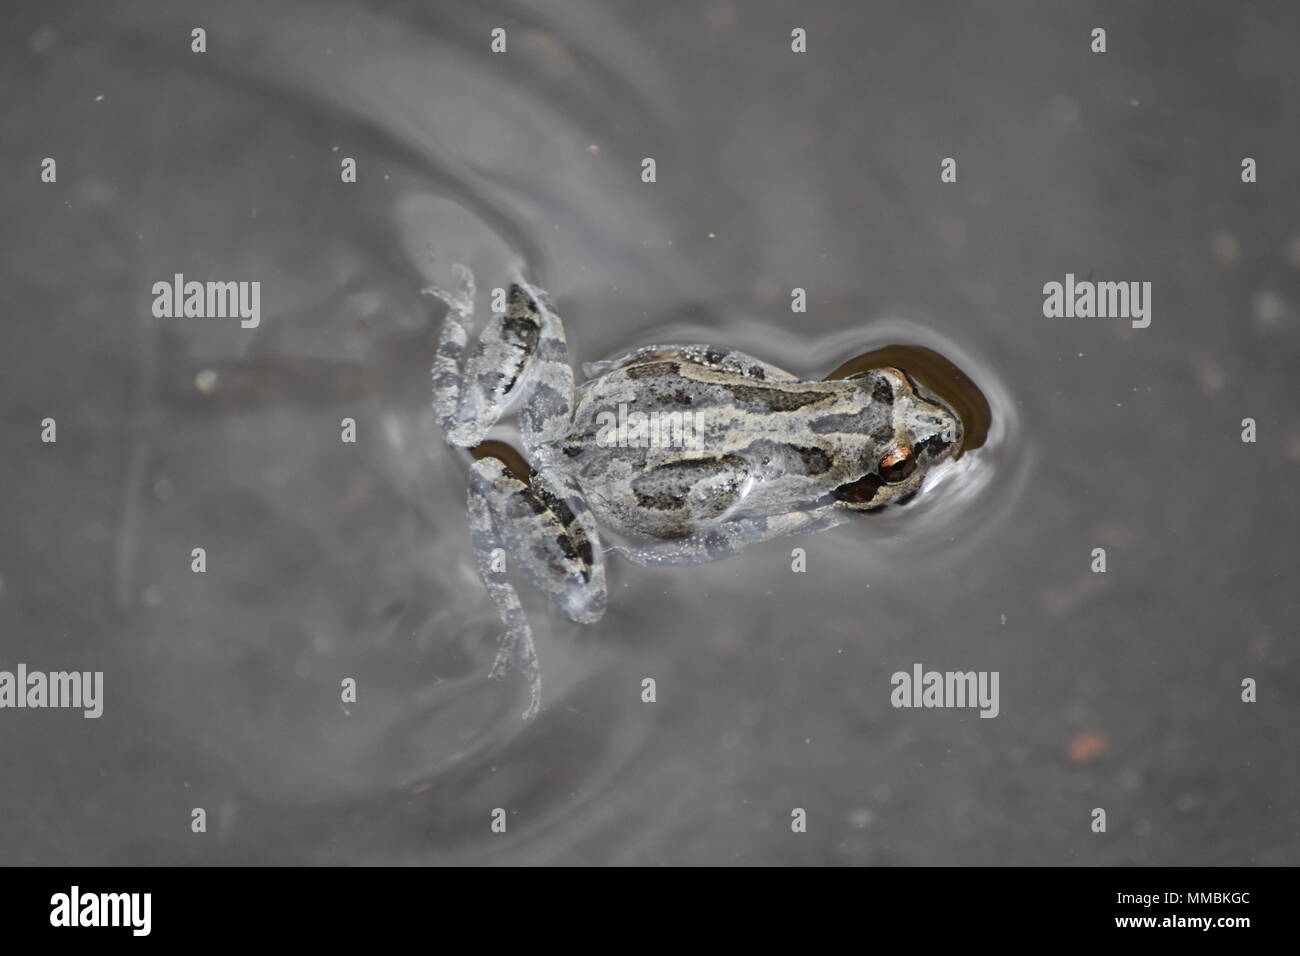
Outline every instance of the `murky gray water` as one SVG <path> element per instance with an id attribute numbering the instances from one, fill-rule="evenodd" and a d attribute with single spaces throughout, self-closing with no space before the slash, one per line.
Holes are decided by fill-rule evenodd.
<path id="1" fill-rule="evenodd" d="M 1300 224 L 1294 186 L 1297 14 L 1292 4 L 1077 5 L 1050 13 L 1040 5 L 711 3 L 412 3 L 15 5 L 9 14 L 0 66 L 4 208 L 0 668 L 103 670 L 105 713 L 0 710 L 0 861 L 10 863 L 1298 863 L 1296 620 Z M 592 628 L 572 624 L 526 593 L 547 680 L 543 716 L 521 723 L 522 682 L 486 680 L 500 626 L 472 568 L 464 510 L 466 457 L 443 446 L 428 406 L 428 369 L 442 309 L 419 290 L 461 260 L 490 288 L 521 268 L 557 298 L 576 365 L 652 341 L 703 341 L 737 347 L 815 378 L 864 349 L 902 339 L 941 350 L 979 381 L 995 407 L 994 438 L 915 507 L 699 568 L 643 569 L 611 560 L 610 612 Z M 890 674 L 914 665 L 1000 672 L 1000 715 L 892 708 Z M 153 317 L 151 285 L 174 275 L 262 282 L 262 322 Z M 1044 318 L 1042 286 L 1067 275 L 1152 282 L 1152 322 Z M 1092 27 L 1108 28 L 1108 53 L 1088 52 Z M 1240 182 L 1242 156 L 1258 160 L 1259 182 Z M 790 52 L 791 28 L 807 29 L 809 53 Z M 808 289 L 808 313 L 790 313 L 794 286 Z M 793 546 L 807 549 L 808 573 L 790 573 Z M 939 183 L 939 160 L 952 156 L 959 181 Z M 342 158 L 357 159 L 358 182 L 340 183 Z M 57 183 L 39 181 L 43 157 L 57 158 Z M 193 27 L 207 29 L 207 53 L 190 52 Z M 642 158 L 655 157 L 658 182 L 640 182 Z M 640 701 L 642 678 L 657 679 L 657 703 Z M 1239 440 L 1246 416 L 1258 420 L 1258 443 Z M 358 442 L 340 442 L 342 418 L 356 419 Z M 192 548 L 206 548 L 207 573 L 191 573 Z M 807 833 L 791 833 L 792 808 L 807 810 Z M 57 444 L 39 441 L 45 417 L 57 420 Z M 1245 677 L 1258 681 L 1258 703 L 1240 701 Z M 507 833 L 489 831 L 496 807 L 508 810 Z M 507 53 L 488 50 L 495 27 L 506 29 Z M 192 809 L 207 811 L 207 833 L 191 833 Z M 1093 548 L 1106 548 L 1107 573 L 1091 572 Z M 1095 807 L 1107 810 L 1107 833 L 1090 832 Z M 340 703 L 343 679 L 356 679 L 357 702 Z"/>

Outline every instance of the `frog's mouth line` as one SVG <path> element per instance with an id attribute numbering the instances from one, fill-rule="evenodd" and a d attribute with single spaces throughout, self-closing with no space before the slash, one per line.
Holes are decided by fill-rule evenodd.
<path id="1" fill-rule="evenodd" d="M 953 454 L 954 461 L 965 452 L 981 447 L 986 441 L 991 423 L 991 407 L 980 388 L 950 360 L 928 347 L 912 345 L 890 345 L 869 351 L 846 362 L 826 376 L 826 380 L 842 379 L 858 373 L 891 365 L 908 377 L 914 387 L 943 401 L 961 420 L 964 432 L 962 444 Z"/>
<path id="2" fill-rule="evenodd" d="M 831 493 L 832 498 L 852 506 L 865 505 L 874 499 L 878 491 L 886 483 L 878 476 L 871 473 L 862 478 L 834 489 Z M 883 504 L 871 509 L 854 509 L 863 510 L 865 514 L 883 509 Z"/>

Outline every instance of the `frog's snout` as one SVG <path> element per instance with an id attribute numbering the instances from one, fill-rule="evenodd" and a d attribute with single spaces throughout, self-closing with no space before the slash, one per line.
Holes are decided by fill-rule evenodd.
<path id="1" fill-rule="evenodd" d="M 965 435 L 965 429 L 960 416 L 945 404 L 933 401 L 935 425 L 917 442 L 917 452 L 923 456 L 927 463 L 934 463 L 947 458 L 959 458 L 963 450 Z"/>

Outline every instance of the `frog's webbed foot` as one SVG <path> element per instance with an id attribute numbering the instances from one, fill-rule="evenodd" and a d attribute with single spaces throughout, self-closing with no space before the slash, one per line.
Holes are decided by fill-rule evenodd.
<path id="1" fill-rule="evenodd" d="M 479 575 L 506 628 L 506 633 L 501 637 L 489 677 L 501 679 L 516 663 L 530 684 L 530 701 L 523 715 L 526 719 L 536 715 L 540 702 L 540 670 L 530 627 L 519 600 L 518 593 L 508 579 L 503 558 L 502 539 L 497 529 L 488 496 L 471 486 L 468 505 L 472 541 Z"/>
<path id="2" fill-rule="evenodd" d="M 451 290 L 432 285 L 423 291 L 442 300 L 448 307 L 432 368 L 434 409 L 448 443 L 467 448 L 479 444 L 510 403 L 524 392 L 532 392 L 520 416 L 525 446 L 529 450 L 560 435 L 569 422 L 572 405 L 573 377 L 568 361 L 562 324 L 547 293 L 521 280 L 509 288 L 505 313 L 494 315 L 470 349 L 475 293 L 474 275 L 465 265 L 452 266 L 457 286 Z"/>
<path id="3" fill-rule="evenodd" d="M 529 683 L 529 702 L 522 715 L 523 719 L 531 719 L 539 712 L 541 697 L 541 675 L 531 630 L 525 621 L 523 628 L 511 628 L 502 636 L 495 658 L 488 675 L 490 679 L 498 680 L 504 678 L 516 665 Z"/>
<path id="4" fill-rule="evenodd" d="M 503 679 L 515 665 L 519 665 L 522 671 L 529 677 L 530 686 L 540 691 L 540 670 L 537 664 L 536 650 L 529 626 L 524 628 L 508 630 L 501 637 L 496 654 L 488 674 L 490 679 Z M 534 712 L 537 708 L 530 706 L 529 711 Z"/>
<path id="5" fill-rule="evenodd" d="M 507 576 L 506 561 L 511 561 L 574 621 L 586 623 L 597 621 L 605 610 L 606 596 L 603 559 L 591 514 L 569 481 L 534 473 L 527 482 L 513 473 L 496 457 L 483 457 L 472 465 L 468 503 L 473 544 L 479 573 L 507 629 L 493 665 L 491 676 L 500 676 L 517 665 L 530 683 L 530 701 L 524 717 L 536 715 L 540 702 L 540 671 L 531 631 L 516 591 Z"/>

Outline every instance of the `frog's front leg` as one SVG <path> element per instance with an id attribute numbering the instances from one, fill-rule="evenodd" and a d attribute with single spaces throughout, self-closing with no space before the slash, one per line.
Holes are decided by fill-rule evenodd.
<path id="1" fill-rule="evenodd" d="M 690 538 L 667 540 L 644 546 L 615 544 L 616 551 L 634 563 L 647 566 L 703 564 L 723 559 L 738 553 L 751 545 L 782 536 L 813 533 L 833 527 L 849 519 L 849 513 L 831 504 L 769 517 L 748 517 L 725 520 L 710 528 L 702 529 Z"/>
<path id="2" fill-rule="evenodd" d="M 603 615 L 606 605 L 604 564 L 595 524 L 574 484 L 567 477 L 534 472 L 527 481 L 511 473 L 499 459 L 484 456 L 472 465 L 468 502 L 472 538 L 479 574 L 507 628 L 492 670 L 493 677 L 502 674 L 512 664 L 518 665 L 530 684 L 530 699 L 524 718 L 536 715 L 540 702 L 540 673 L 533 637 L 518 596 L 507 575 L 507 562 L 515 562 L 527 577 L 575 622 L 592 624 Z"/>
<path id="3" fill-rule="evenodd" d="M 432 368 L 434 409 L 447 442 L 465 448 L 479 444 L 507 407 L 520 394 L 531 393 L 520 415 L 526 452 L 561 436 L 568 424 L 572 408 L 573 374 L 568 364 L 563 328 L 549 295 L 520 279 L 509 288 L 505 313 L 493 316 L 472 348 L 467 348 L 473 324 L 475 284 L 471 270 L 460 264 L 452 266 L 457 286 L 450 291 L 433 285 L 423 291 L 444 301 L 448 307 Z"/>

